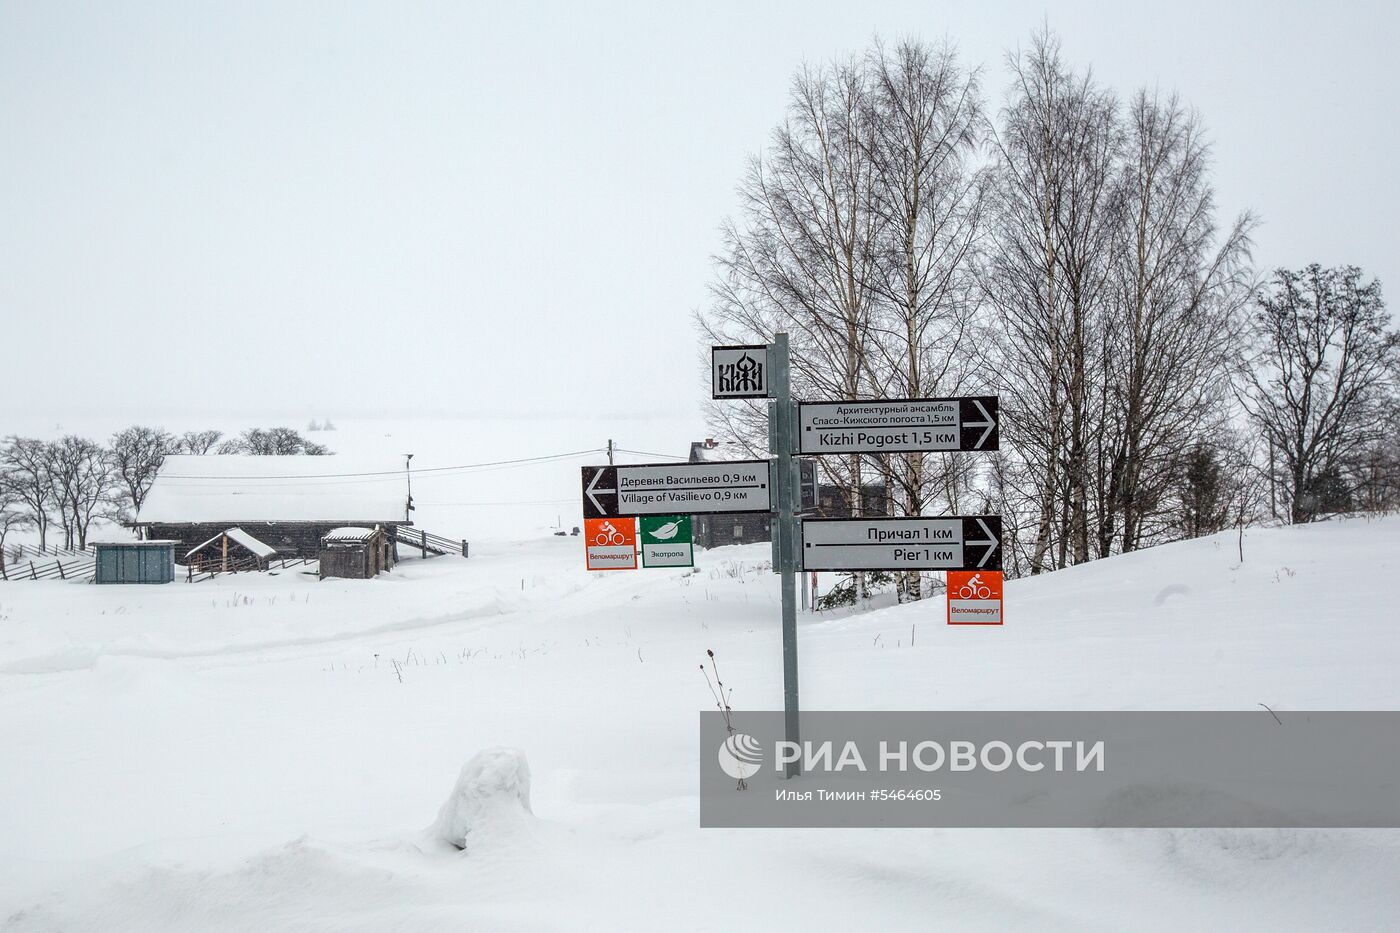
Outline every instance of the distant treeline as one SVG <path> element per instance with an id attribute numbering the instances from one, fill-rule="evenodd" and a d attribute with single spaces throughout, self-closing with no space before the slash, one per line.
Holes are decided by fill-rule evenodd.
<path id="1" fill-rule="evenodd" d="M 160 428 L 133 426 L 114 433 L 105 444 L 77 435 L 68 435 L 52 441 L 11 435 L 0 442 L 0 550 L 9 532 L 23 528 L 36 529 L 42 547 L 47 547 L 51 533 L 60 532 L 64 548 L 86 547 L 89 530 L 96 518 L 127 522 L 137 514 L 166 455 L 175 454 L 325 455 L 332 452 L 324 445 L 308 440 L 293 428 L 251 428 L 231 438 L 216 430 L 189 431 L 177 436 Z M 317 426 L 312 430 L 334 430 L 327 420 L 326 427 Z"/>

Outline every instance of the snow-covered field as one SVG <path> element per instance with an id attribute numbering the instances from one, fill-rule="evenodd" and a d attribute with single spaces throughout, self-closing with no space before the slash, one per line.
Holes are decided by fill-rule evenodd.
<path id="1" fill-rule="evenodd" d="M 781 707 L 777 588 L 763 544 L 703 553 L 696 570 L 585 573 L 578 539 L 540 535 L 474 545 L 472 559 L 409 560 L 376 581 L 319 581 L 292 571 L 155 587 L 103 587 L 55 582 L 0 585 L 0 916 L 15 930 L 350 930 L 1149 929 L 1393 929 L 1400 920 L 1400 833 L 1383 831 L 700 830 L 697 825 L 697 712 L 710 703 L 698 663 L 713 648 L 740 709 Z M 803 619 L 801 641 L 803 705 L 811 709 L 1254 709 L 1395 709 L 1400 698 L 1399 632 L 1400 519 L 1247 532 L 1241 565 L 1232 533 L 1143 552 L 1009 585 L 1005 628 L 947 628 L 938 602 Z M 426 833 L 466 760 L 497 744 L 521 748 L 531 767 L 533 817 L 461 853 Z"/>

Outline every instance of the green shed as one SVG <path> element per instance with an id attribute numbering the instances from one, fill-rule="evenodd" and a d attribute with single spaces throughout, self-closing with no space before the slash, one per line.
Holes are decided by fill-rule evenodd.
<path id="1" fill-rule="evenodd" d="M 171 540 L 133 541 L 95 543 L 96 559 L 95 582 L 99 584 L 162 584 L 172 582 L 174 578 L 174 547 L 178 542 Z"/>

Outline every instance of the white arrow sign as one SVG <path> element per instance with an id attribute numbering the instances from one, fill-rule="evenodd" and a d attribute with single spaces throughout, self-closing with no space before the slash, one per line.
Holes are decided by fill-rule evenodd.
<path id="1" fill-rule="evenodd" d="M 804 454 L 963 451 L 997 450 L 999 446 L 997 397 L 979 397 L 866 401 L 804 402 L 799 404 L 799 449 Z"/>
<path id="2" fill-rule="evenodd" d="M 582 475 L 584 517 L 593 518 L 618 516 L 694 514 L 729 512 L 767 512 L 774 508 L 769 460 L 706 463 L 624 465 L 584 467 Z"/>
<path id="3" fill-rule="evenodd" d="M 861 570 L 952 570 L 999 569 L 1000 525 L 1000 517 L 981 517 L 806 519 L 801 524 L 801 557 L 804 570 L 856 571 Z"/>

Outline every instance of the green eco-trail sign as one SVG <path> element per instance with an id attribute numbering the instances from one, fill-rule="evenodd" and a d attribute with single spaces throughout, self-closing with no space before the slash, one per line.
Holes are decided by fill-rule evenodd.
<path id="1" fill-rule="evenodd" d="M 691 515 L 651 516 L 639 516 L 642 563 L 644 567 L 693 567 L 693 544 L 692 519 Z"/>

